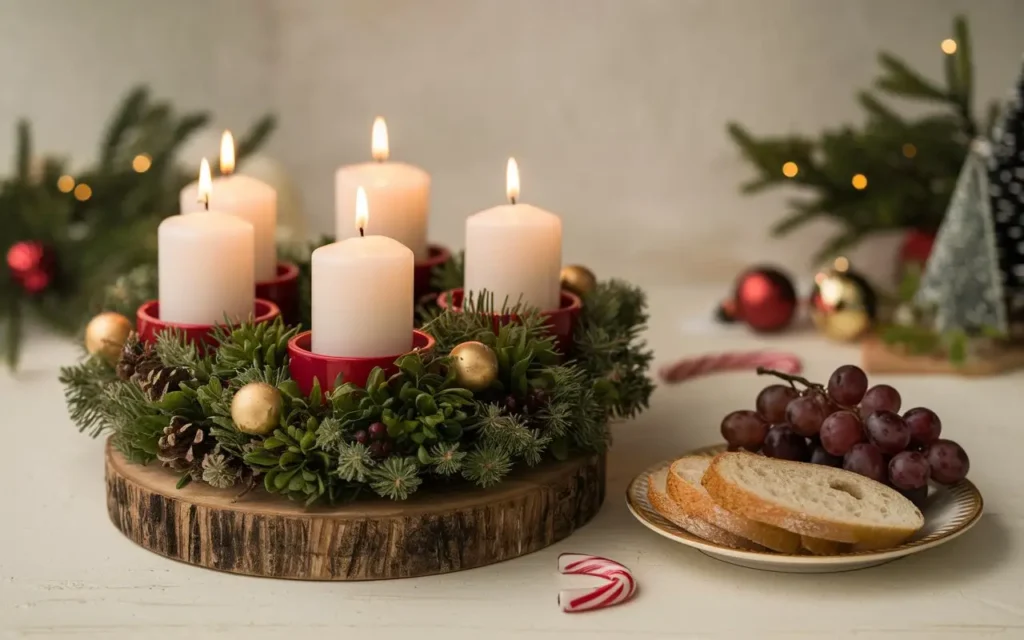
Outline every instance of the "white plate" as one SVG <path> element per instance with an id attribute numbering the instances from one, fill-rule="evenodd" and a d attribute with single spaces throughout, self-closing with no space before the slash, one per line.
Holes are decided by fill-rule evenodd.
<path id="1" fill-rule="evenodd" d="M 847 571 L 875 566 L 941 545 L 961 535 L 978 522 L 983 510 L 983 499 L 977 488 L 966 479 L 951 487 L 932 486 L 922 512 L 926 520 L 924 527 L 908 541 L 897 547 L 888 550 L 851 552 L 831 556 L 791 555 L 735 549 L 702 539 L 678 527 L 660 515 L 649 502 L 647 494 L 649 476 L 671 465 L 672 461 L 665 461 L 653 466 L 634 478 L 627 489 L 626 501 L 631 512 L 645 526 L 665 537 L 698 550 L 714 558 L 733 564 L 756 569 L 794 573 L 826 573 Z M 687 454 L 712 456 L 724 450 L 724 444 L 696 450 Z"/>

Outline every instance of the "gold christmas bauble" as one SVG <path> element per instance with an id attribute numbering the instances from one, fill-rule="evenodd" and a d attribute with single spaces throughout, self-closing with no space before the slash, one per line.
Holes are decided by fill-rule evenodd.
<path id="1" fill-rule="evenodd" d="M 815 284 L 810 300 L 810 312 L 812 320 L 819 331 L 830 338 L 840 341 L 852 341 L 858 339 L 871 329 L 877 317 L 877 296 L 869 283 L 857 273 L 847 269 L 820 272 L 815 277 Z"/>
<path id="2" fill-rule="evenodd" d="M 456 373 L 456 382 L 460 387 L 476 392 L 486 389 L 497 379 L 499 368 L 497 357 L 494 351 L 486 345 L 477 341 L 466 341 L 453 348 L 450 354 L 451 358 L 451 365 Z"/>
<path id="3" fill-rule="evenodd" d="M 595 275 L 591 270 L 584 266 L 580 265 L 569 265 L 562 268 L 560 274 L 560 279 L 562 288 L 566 289 L 580 296 L 584 296 L 593 291 L 597 284 L 597 280 Z"/>
<path id="4" fill-rule="evenodd" d="M 252 435 L 266 435 L 272 432 L 279 424 L 283 408 L 283 399 L 279 390 L 268 384 L 261 382 L 251 382 L 242 387 L 234 396 L 231 405 L 231 417 L 238 429 L 243 432 Z"/>
<path id="5" fill-rule="evenodd" d="M 100 356 L 113 366 L 118 362 L 124 345 L 133 328 L 131 321 L 121 314 L 114 312 L 103 312 L 92 318 L 86 326 L 85 335 L 85 348 L 89 354 Z"/>

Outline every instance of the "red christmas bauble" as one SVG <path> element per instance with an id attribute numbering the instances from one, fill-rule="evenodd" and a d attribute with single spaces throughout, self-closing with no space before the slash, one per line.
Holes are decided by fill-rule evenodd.
<path id="1" fill-rule="evenodd" d="M 797 297 L 795 288 L 791 280 L 783 271 L 770 267 L 755 267 L 741 274 L 736 283 L 734 298 L 736 310 L 736 316 L 755 331 L 766 332 L 778 331 L 788 326 L 794 317 L 797 306 Z"/>
<path id="2" fill-rule="evenodd" d="M 11 246 L 6 255 L 6 261 L 12 278 L 21 285 L 26 292 L 33 294 L 41 292 L 51 285 L 53 278 L 53 261 L 49 249 L 39 241 L 20 241 Z"/>
<path id="3" fill-rule="evenodd" d="M 930 232 L 912 229 L 906 232 L 903 238 L 900 248 L 899 257 L 901 265 L 909 263 L 915 263 L 922 264 L 926 263 L 931 253 L 936 237 L 935 232 Z"/>

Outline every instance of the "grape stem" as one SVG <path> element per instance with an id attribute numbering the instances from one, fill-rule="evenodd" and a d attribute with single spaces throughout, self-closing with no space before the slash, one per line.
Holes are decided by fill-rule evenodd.
<path id="1" fill-rule="evenodd" d="M 826 393 L 825 387 L 821 384 L 812 382 L 804 377 L 790 374 L 777 370 L 764 367 L 758 367 L 756 371 L 758 375 L 771 375 L 779 378 L 787 382 L 795 388 L 794 383 L 800 383 L 810 390 L 814 390 L 822 394 Z"/>

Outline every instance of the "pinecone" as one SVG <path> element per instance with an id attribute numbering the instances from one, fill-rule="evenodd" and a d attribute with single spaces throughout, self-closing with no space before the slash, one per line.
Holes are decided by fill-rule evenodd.
<path id="1" fill-rule="evenodd" d="M 137 334 L 133 331 L 127 339 L 122 350 L 121 356 L 116 368 L 118 377 L 122 380 L 129 381 L 138 372 L 142 378 L 151 370 L 162 365 L 152 345 L 142 343 Z"/>
<path id="2" fill-rule="evenodd" d="M 174 416 L 159 439 L 157 457 L 167 467 L 179 472 L 199 470 L 204 456 L 213 449 L 214 443 L 200 424 L 194 423 L 181 416 Z"/>
<path id="3" fill-rule="evenodd" d="M 150 369 L 144 377 L 141 375 L 142 371 L 137 369 L 139 384 L 144 393 L 153 401 L 158 401 L 169 391 L 175 391 L 179 389 L 181 383 L 190 381 L 192 377 L 190 371 L 183 367 L 172 367 L 158 366 Z"/>

